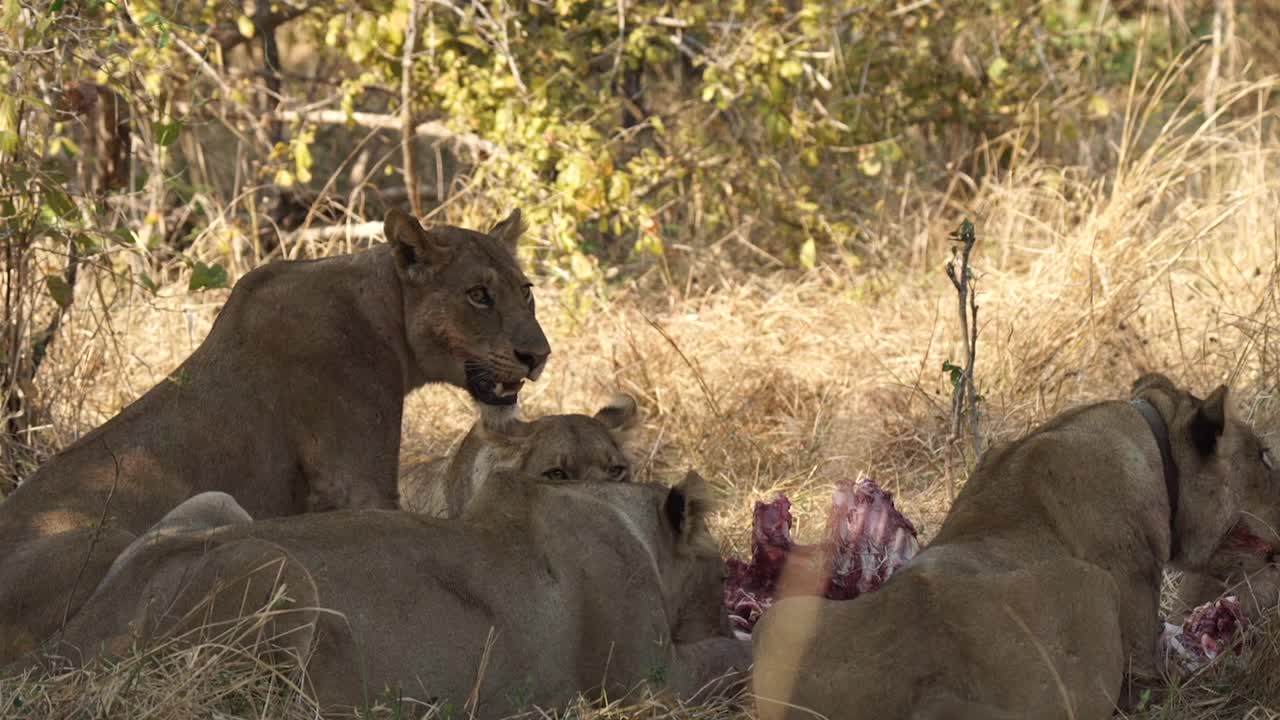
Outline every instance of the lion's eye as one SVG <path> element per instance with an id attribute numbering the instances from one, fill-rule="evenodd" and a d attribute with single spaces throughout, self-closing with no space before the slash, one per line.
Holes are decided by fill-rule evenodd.
<path id="1" fill-rule="evenodd" d="M 560 468 L 553 468 L 543 473 L 543 477 L 554 482 L 562 482 L 568 480 L 567 474 Z"/>
<path id="2" fill-rule="evenodd" d="M 627 467 L 624 465 L 616 465 L 608 467 L 608 471 L 609 475 L 614 478 L 620 478 L 627 473 Z"/>
<path id="3" fill-rule="evenodd" d="M 1261 451 L 1261 459 L 1265 467 L 1269 470 L 1275 470 L 1275 465 L 1269 448 L 1263 448 Z"/>
<path id="4" fill-rule="evenodd" d="M 477 286 L 467 290 L 467 296 L 470 302 L 478 307 L 486 308 L 493 306 L 493 300 L 486 287 L 481 286 Z"/>
<path id="5" fill-rule="evenodd" d="M 522 295 L 526 304 L 532 307 L 534 303 L 531 284 L 526 284 L 522 286 Z"/>

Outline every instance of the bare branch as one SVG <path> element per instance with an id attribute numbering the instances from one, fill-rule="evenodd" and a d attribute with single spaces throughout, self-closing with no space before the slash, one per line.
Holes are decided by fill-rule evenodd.
<path id="1" fill-rule="evenodd" d="M 358 126 L 396 131 L 402 129 L 402 120 L 394 116 L 361 112 L 354 112 L 349 115 L 341 110 L 315 110 L 304 112 L 286 110 L 276 113 L 280 119 L 291 122 L 301 121 L 319 124 L 344 124 L 353 123 Z M 438 121 L 429 121 L 416 124 L 414 134 L 419 137 L 435 137 L 467 149 L 477 155 L 499 156 L 506 154 L 500 146 L 473 134 L 454 132 L 445 123 Z"/>

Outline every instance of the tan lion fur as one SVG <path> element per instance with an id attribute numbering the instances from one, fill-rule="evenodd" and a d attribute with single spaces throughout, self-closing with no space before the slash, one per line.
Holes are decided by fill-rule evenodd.
<path id="1" fill-rule="evenodd" d="M 481 416 L 452 455 L 434 458 L 415 458 L 402 465 L 400 480 L 401 507 L 406 510 L 442 517 L 459 517 L 493 471 L 509 469 L 544 482 L 627 482 L 631 480 L 631 462 L 623 448 L 626 432 L 636 421 L 636 402 L 630 395 L 619 394 L 592 416 L 577 414 L 548 415 L 526 422 L 503 410 L 481 407 Z"/>
<path id="2" fill-rule="evenodd" d="M 1154 668 L 1161 573 L 1171 551 L 1170 510 L 1157 440 L 1141 414 L 1127 401 L 1097 403 L 1064 413 L 1017 442 L 988 450 L 968 480 L 932 544 L 879 591 L 846 603 L 809 597 L 785 598 L 765 614 L 755 632 L 753 689 L 762 719 L 811 717 L 802 707 L 832 718 L 1066 718 L 1098 720 L 1112 716 L 1126 670 Z M 1225 385 L 1201 401 L 1156 374 L 1135 383 L 1135 395 L 1151 403 L 1167 426 L 1180 489 L 1173 566 L 1192 570 L 1208 566 L 1221 542 L 1242 516 L 1253 514 L 1274 525 L 1280 506 L 1265 488 L 1268 472 L 1260 457 L 1260 440 L 1249 427 L 1227 416 Z"/>
<path id="3" fill-rule="evenodd" d="M 285 650 L 306 661 L 310 682 L 327 713 L 378 700 L 386 687 L 407 697 L 474 709 L 480 717 L 498 717 L 527 706 L 559 707 L 582 692 L 618 697 L 648 679 L 686 697 L 697 695 L 707 682 L 731 670 L 746 670 L 751 656 L 748 643 L 719 634 L 724 566 L 704 520 L 709 511 L 705 483 L 692 472 L 677 488 L 635 483 L 548 484 L 502 472 L 489 480 L 464 520 L 440 520 L 410 513 L 375 510 L 315 514 L 140 541 L 127 563 L 100 587 L 68 627 L 60 648 L 68 657 L 91 660 L 103 647 L 109 655 L 123 652 L 135 643 L 153 643 L 190 629 L 196 616 L 226 623 L 238 597 L 253 596 L 240 607 L 260 608 L 277 576 L 286 577 L 285 601 L 273 605 L 267 634 L 281 638 Z M 204 494 L 188 504 L 207 502 Z M 210 601 L 210 590 L 224 588 Z"/>
<path id="4" fill-rule="evenodd" d="M 405 395 L 426 382 L 469 386 L 467 367 L 478 368 L 488 380 L 511 383 L 537 375 L 549 350 L 512 249 L 523 226 L 518 210 L 487 234 L 447 226 L 425 229 L 401 211 L 392 210 L 385 221 L 388 243 L 354 255 L 265 265 L 240 278 L 203 343 L 163 381 L 111 419 L 46 462 L 0 505 L 0 663 L 32 647 L 76 608 L 84 590 L 95 585 L 117 551 L 183 501 L 206 490 L 228 492 L 257 519 L 334 508 L 396 507 L 401 414 Z M 494 304 L 476 308 L 467 293 L 484 285 Z"/>

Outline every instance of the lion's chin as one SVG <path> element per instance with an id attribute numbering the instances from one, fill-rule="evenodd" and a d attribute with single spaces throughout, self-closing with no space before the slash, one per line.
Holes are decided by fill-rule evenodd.
<path id="1" fill-rule="evenodd" d="M 507 406 L 514 405 L 517 401 L 519 392 L 523 386 L 523 380 L 501 382 L 494 379 L 492 372 L 481 365 L 468 363 L 466 367 L 466 388 L 474 400 L 484 405 L 501 406 Z"/>

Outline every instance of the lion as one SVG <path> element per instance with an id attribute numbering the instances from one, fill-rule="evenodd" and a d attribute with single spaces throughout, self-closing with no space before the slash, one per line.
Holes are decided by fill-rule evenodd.
<path id="1" fill-rule="evenodd" d="M 1199 572 L 1187 571 L 1182 573 L 1170 620 L 1181 620 L 1193 609 L 1226 594 L 1236 594 L 1249 618 L 1259 621 L 1280 604 L 1280 567 L 1276 563 L 1280 558 L 1280 527 L 1267 524 L 1263 517 L 1245 515 L 1237 530 L 1226 538 L 1209 565 Z M 1268 488 L 1280 488 L 1280 462 L 1274 449 L 1265 449 L 1262 458 L 1269 471 L 1266 487 L 1255 488 L 1253 492 L 1262 493 Z M 1258 568 L 1256 558 L 1261 555 L 1266 558 L 1267 566 Z"/>
<path id="2" fill-rule="evenodd" d="M 512 471 L 499 471 L 481 489 L 464 519 L 445 520 L 406 512 L 371 510 L 312 514 L 243 524 L 232 508 L 225 527 L 203 532 L 170 532 L 174 523 L 139 539 L 67 626 L 57 652 L 78 662 L 152 648 L 175 640 L 197 642 L 259 608 L 267 627 L 246 640 L 278 639 L 269 650 L 303 665 L 325 716 L 376 702 L 384 693 L 497 718 L 531 707 L 561 707 L 582 693 L 616 699 L 646 680 L 689 700 L 732 688 L 733 674 L 749 668 L 750 643 L 724 634 L 721 622 L 724 565 L 705 521 L 711 508 L 706 483 L 692 471 L 675 488 L 651 483 L 544 483 Z M 198 496 L 174 512 L 198 516 L 189 506 L 216 503 L 226 512 L 229 498 L 211 493 Z"/>
<path id="3" fill-rule="evenodd" d="M 462 514 L 471 498 L 475 496 L 489 475 L 499 468 L 513 469 L 544 482 L 629 482 L 632 475 L 631 462 L 622 448 L 626 433 L 636 422 L 637 404 L 631 395 L 619 394 L 592 416 L 577 414 L 548 415 L 528 422 L 521 421 L 505 409 L 481 407 L 481 416 L 452 455 L 430 459 L 416 458 L 402 464 L 400 479 L 401 508 L 441 517 L 455 517 Z"/>
<path id="4" fill-rule="evenodd" d="M 427 383 L 447 383 L 467 390 L 478 403 L 513 405 L 524 379 L 537 380 L 551 350 L 536 317 L 530 283 L 519 267 L 513 250 L 525 227 L 518 209 L 486 234 L 452 226 L 423 228 L 417 220 L 394 208 L 385 218 L 386 244 L 359 253 L 318 260 L 272 263 L 249 272 L 238 281 L 204 341 L 175 371 L 131 405 L 45 463 L 0 505 L 0 663 L 28 648 L 69 616 L 121 549 L 180 503 L 200 492 L 216 490 L 231 494 L 256 519 L 338 508 L 396 508 L 402 408 L 406 394 Z"/>
<path id="5" fill-rule="evenodd" d="M 785 598 L 768 610 L 755 630 L 752 686 L 761 720 L 822 716 L 846 718 L 1108 718 L 1118 706 L 1125 672 L 1155 668 L 1160 584 L 1163 566 L 1196 570 L 1212 565 L 1222 541 L 1252 515 L 1275 526 L 1280 507 L 1266 485 L 1269 473 L 1259 438 L 1250 427 L 1231 416 L 1226 385 L 1201 400 L 1154 373 L 1135 382 L 1133 400 L 1101 402 L 1068 411 L 1018 441 L 985 453 L 931 544 L 877 592 L 845 603 L 804 596 Z M 1267 558 L 1255 555 L 1249 565 L 1262 568 Z"/>

